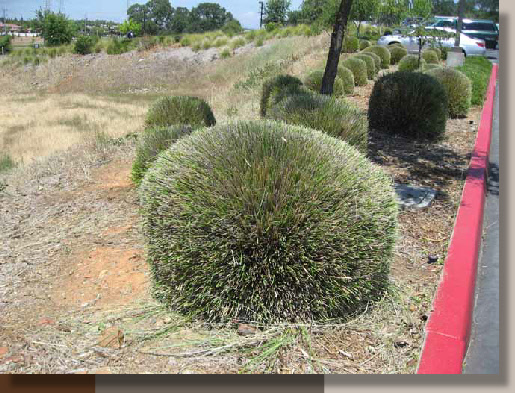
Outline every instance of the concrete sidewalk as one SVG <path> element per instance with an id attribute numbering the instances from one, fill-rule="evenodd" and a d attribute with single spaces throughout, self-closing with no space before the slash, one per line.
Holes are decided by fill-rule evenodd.
<path id="1" fill-rule="evenodd" d="M 494 106 L 494 112 L 488 183 L 483 226 L 484 234 L 482 243 L 478 269 L 478 275 L 476 287 L 476 301 L 473 318 L 472 332 L 463 372 L 465 374 L 499 374 L 499 368 L 499 90 L 497 85 Z"/>

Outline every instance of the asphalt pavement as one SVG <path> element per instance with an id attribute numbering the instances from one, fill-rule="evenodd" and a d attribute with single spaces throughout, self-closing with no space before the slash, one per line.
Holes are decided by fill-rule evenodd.
<path id="1" fill-rule="evenodd" d="M 483 227 L 484 233 L 481 249 L 476 287 L 476 298 L 471 337 L 464 365 L 464 374 L 499 374 L 499 83 L 495 93 L 493 128 L 490 155 L 489 170 Z M 498 50 L 494 51 L 488 51 L 487 55 L 494 62 L 498 62 Z"/>

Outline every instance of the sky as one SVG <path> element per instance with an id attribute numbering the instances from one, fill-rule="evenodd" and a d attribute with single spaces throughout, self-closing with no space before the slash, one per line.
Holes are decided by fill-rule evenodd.
<path id="1" fill-rule="evenodd" d="M 127 0 L 51 0 L 53 11 L 59 11 L 59 5 L 62 4 L 62 11 L 69 17 L 73 19 L 82 19 L 86 16 L 89 19 L 97 19 L 110 20 L 118 22 L 122 22 L 126 17 Z M 205 2 L 216 2 L 233 14 L 235 18 L 239 20 L 244 27 L 249 28 L 259 28 L 259 0 L 205 0 L 201 1 L 191 0 L 169 0 L 173 7 L 186 7 L 190 9 L 200 3 Z M 2 15 L 2 9 L 6 8 L 7 17 L 30 19 L 35 16 L 35 11 L 46 4 L 46 0 L 0 0 L 0 15 Z M 298 9 L 303 0 L 291 0 L 291 9 Z M 139 3 L 141 4 L 147 2 L 144 0 L 129 0 L 130 4 Z"/>

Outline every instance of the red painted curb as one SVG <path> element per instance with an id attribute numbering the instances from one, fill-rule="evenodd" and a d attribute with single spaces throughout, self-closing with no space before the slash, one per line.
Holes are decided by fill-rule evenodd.
<path id="1" fill-rule="evenodd" d="M 426 335 L 417 373 L 422 374 L 461 374 L 469 339 L 474 305 L 475 285 L 481 237 L 489 154 L 492 130 L 494 101 L 498 65 L 494 64 L 491 75 L 474 149 L 469 167 L 460 205 L 439 286 L 433 304 L 433 310 L 426 326 Z"/>

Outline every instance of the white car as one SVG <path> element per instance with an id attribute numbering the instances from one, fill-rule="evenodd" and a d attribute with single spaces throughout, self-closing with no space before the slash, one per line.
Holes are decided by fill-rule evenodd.
<path id="1" fill-rule="evenodd" d="M 409 53 L 418 53 L 419 48 L 418 37 L 398 34 L 381 36 L 377 43 L 378 45 L 385 46 L 391 45 L 396 43 L 400 43 L 407 48 Z M 465 56 L 486 56 L 486 49 L 484 40 L 471 38 L 461 32 L 460 37 L 460 46 Z M 442 46 L 451 48 L 454 47 L 455 38 L 440 38 L 438 39 Z M 429 47 L 427 41 L 423 48 Z"/>

